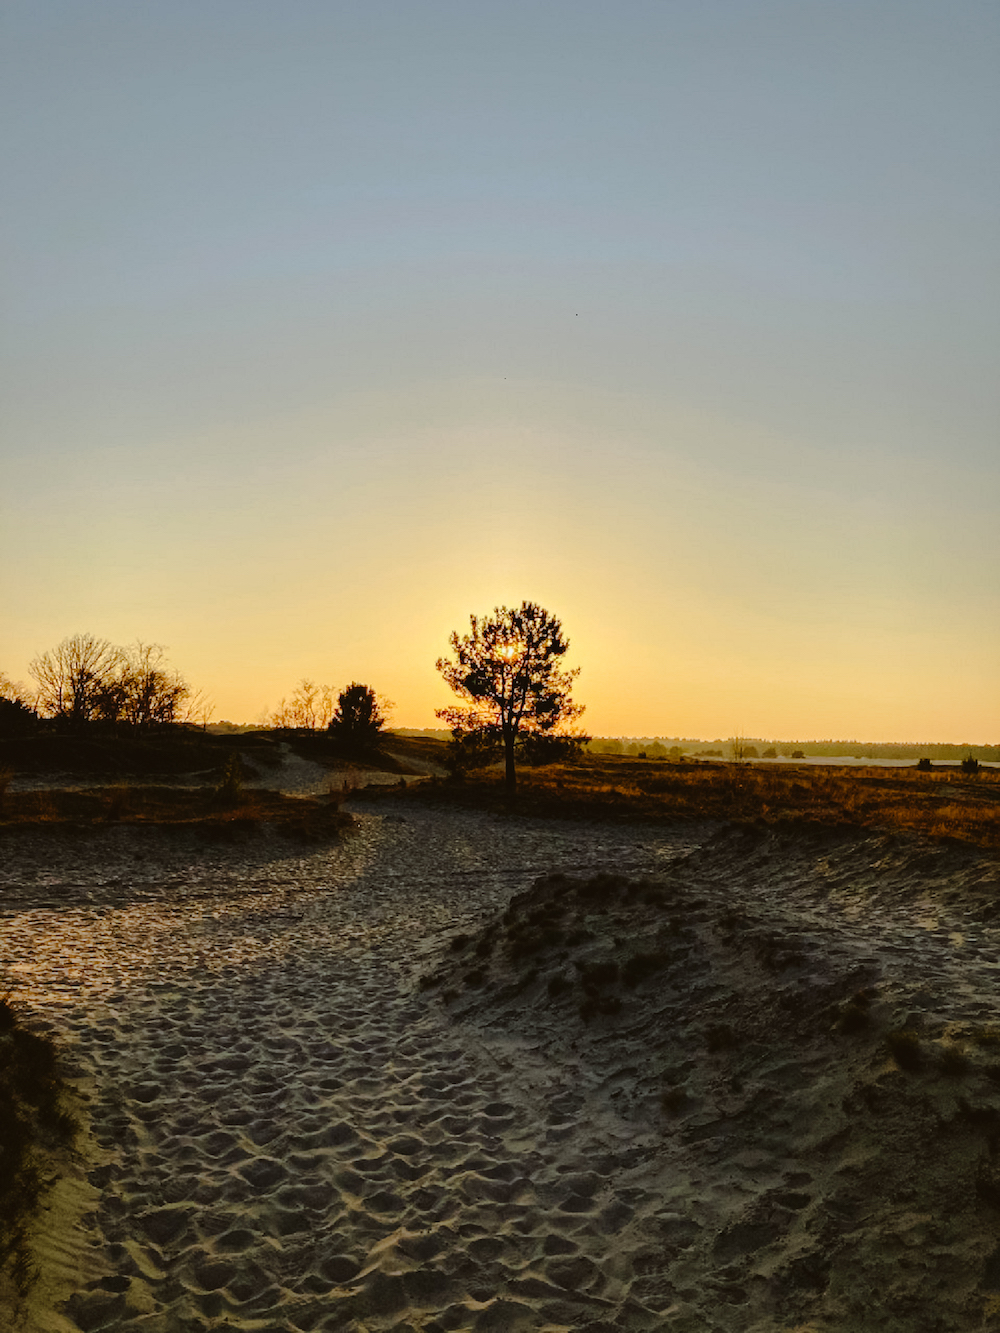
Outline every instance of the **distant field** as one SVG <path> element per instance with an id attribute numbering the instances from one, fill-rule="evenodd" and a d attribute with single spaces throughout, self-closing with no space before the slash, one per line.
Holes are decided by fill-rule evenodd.
<path id="1" fill-rule="evenodd" d="M 517 812 L 557 817 L 634 820 L 713 819 L 759 820 L 767 824 L 810 823 L 841 825 L 953 838 L 982 847 L 1000 847 L 1000 773 L 992 767 L 967 776 L 955 765 L 939 765 L 921 772 L 912 764 L 905 767 L 753 762 L 740 764 L 717 761 L 670 763 L 613 756 L 585 756 L 579 763 L 518 771 Z M 416 785 L 406 795 L 411 800 L 436 800 L 504 809 L 507 799 L 500 774 L 485 770 L 460 783 L 448 781 Z"/>

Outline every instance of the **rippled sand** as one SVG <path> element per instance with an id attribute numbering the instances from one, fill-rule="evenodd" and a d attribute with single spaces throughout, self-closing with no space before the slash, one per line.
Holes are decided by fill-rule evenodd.
<path id="1" fill-rule="evenodd" d="M 414 981 L 452 932 L 473 929 L 548 869 L 656 871 L 689 845 L 677 836 L 505 822 L 473 814 L 380 808 L 341 846 L 302 852 L 268 841 L 213 850 L 118 829 L 78 843 L 7 843 L 0 951 L 19 994 L 67 1036 L 78 1072 L 93 1092 L 95 1211 L 78 1224 L 78 1248 L 49 1253 L 75 1291 L 58 1315 L 43 1316 L 39 1328 L 156 1330 L 467 1329 L 654 1327 L 655 1317 L 630 1300 L 630 1228 L 637 1229 L 635 1188 L 616 1188 L 618 1173 L 634 1162 L 630 1127 L 589 1123 L 571 1076 L 554 1069 L 541 1085 L 415 990 Z"/>
<path id="2" fill-rule="evenodd" d="M 122 827 L 67 840 L 6 837 L 0 875 L 0 963 L 22 998 L 61 1033 L 92 1119 L 89 1158 L 55 1192 L 38 1236 L 42 1274 L 28 1324 L 33 1333 L 120 1330 L 154 1333 L 365 1331 L 673 1329 L 673 1333 L 939 1333 L 996 1328 L 1000 1312 L 1000 873 L 995 855 L 847 831 L 661 830 L 518 820 L 396 802 L 359 807 L 357 833 L 339 846 L 303 849 L 266 834 L 224 847 Z M 548 984 L 575 967 L 560 943 L 519 961 L 511 937 L 557 894 L 581 931 L 580 974 L 655 946 L 661 968 L 584 1023 L 573 986 Z M 582 881 L 602 871 L 656 880 L 597 898 L 539 879 L 554 870 Z M 897 1028 L 912 1030 L 922 1052 L 918 1069 L 900 1067 L 886 1041 Z M 861 987 L 869 997 L 862 1026 L 841 1024 Z M 319 778 L 297 768 L 301 790 Z"/>

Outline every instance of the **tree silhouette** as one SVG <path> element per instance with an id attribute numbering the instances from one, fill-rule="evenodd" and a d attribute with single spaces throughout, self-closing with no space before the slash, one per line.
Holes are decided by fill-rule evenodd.
<path id="1" fill-rule="evenodd" d="M 328 726 L 328 733 L 349 753 L 359 754 L 371 749 L 377 741 L 386 723 L 386 709 L 392 705 L 383 705 L 374 691 L 364 684 L 353 682 L 339 693 L 336 711 Z"/>
<path id="2" fill-rule="evenodd" d="M 491 617 L 470 616 L 470 633 L 461 638 L 456 631 L 449 637 L 454 660 L 440 658 L 435 665 L 453 691 L 468 702 L 466 706 L 437 710 L 437 715 L 457 732 L 496 735 L 504 748 L 506 785 L 512 793 L 516 788 L 515 747 L 520 733 L 548 736 L 583 713 L 583 707 L 572 703 L 571 688 L 580 668 L 565 672 L 559 668 L 569 646 L 559 619 L 533 602 L 523 602 L 519 608 L 496 607 Z"/>
<path id="3" fill-rule="evenodd" d="M 34 659 L 28 668 L 37 683 L 40 711 L 79 727 L 99 718 L 105 710 L 109 691 L 122 664 L 122 650 L 112 644 L 89 633 L 66 637 L 58 646 Z"/>
<path id="4" fill-rule="evenodd" d="M 78 634 L 64 639 L 57 647 L 35 658 L 29 668 L 38 685 L 37 696 L 39 711 L 77 728 L 93 724 L 148 729 L 172 724 L 179 719 L 185 701 L 191 697 L 191 688 L 180 674 L 168 666 L 162 646 L 140 642 L 125 649 L 90 634 Z"/>

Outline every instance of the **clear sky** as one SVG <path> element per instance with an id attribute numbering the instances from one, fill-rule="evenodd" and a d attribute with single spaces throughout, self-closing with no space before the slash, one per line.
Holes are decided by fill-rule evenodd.
<path id="1" fill-rule="evenodd" d="M 0 670 L 24 679 L 30 658 L 73 632 L 167 644 L 172 662 L 216 700 L 216 717 L 253 721 L 305 676 L 338 686 L 358 678 L 395 700 L 398 725 L 434 725 L 433 709 L 451 701 L 433 663 L 470 614 L 531 598 L 561 616 L 593 733 L 1000 741 L 1000 7 L 992 0 L 492 0 L 6 0 L 0 12 L 0 178 L 3 182 L 2 444 L 0 454 Z"/>

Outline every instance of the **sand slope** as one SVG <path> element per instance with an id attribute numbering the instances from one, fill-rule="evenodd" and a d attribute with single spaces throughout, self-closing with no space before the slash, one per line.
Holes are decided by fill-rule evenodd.
<path id="1" fill-rule="evenodd" d="M 1000 1290 L 1000 1173 L 993 1185 L 1000 1088 L 993 1076 L 998 942 L 991 917 L 997 865 L 970 854 L 846 837 L 801 840 L 537 824 L 380 805 L 345 846 L 297 852 L 267 842 L 210 851 L 118 830 L 79 844 L 6 844 L 0 949 L 24 996 L 67 1035 L 80 1074 L 93 1077 L 96 1154 L 87 1170 L 98 1201 L 51 1262 L 77 1282 L 59 1317 L 79 1330 L 550 1329 L 957 1329 L 989 1327 Z M 510 930 L 573 889 L 552 870 L 586 883 L 602 870 L 651 883 L 632 893 L 622 884 L 572 907 L 590 937 L 511 957 Z M 620 978 L 585 991 L 580 968 L 646 951 L 667 958 L 630 988 Z M 920 1030 L 925 1066 L 909 1074 L 886 1051 L 885 1032 L 902 1025 Z M 846 1033 L 837 1028 L 851 996 L 874 986 L 869 1023 Z M 941 1039 L 965 1033 L 969 1068 L 943 1074 Z M 588 997 L 600 1003 L 585 1023 L 578 1010 Z M 571 982 L 549 993 L 557 970 Z"/>

